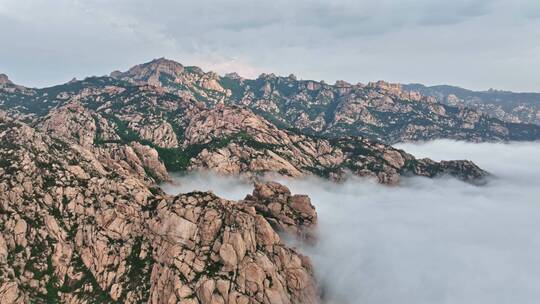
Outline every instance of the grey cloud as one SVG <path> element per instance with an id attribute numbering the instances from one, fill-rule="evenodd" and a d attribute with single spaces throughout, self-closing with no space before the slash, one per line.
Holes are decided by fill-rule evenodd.
<path id="1" fill-rule="evenodd" d="M 453 2 L 446 1 L 434 4 L 433 2 L 425 3 L 427 8 L 419 19 L 419 23 L 423 25 L 447 25 L 454 24 L 466 21 L 470 19 L 486 15 L 490 12 L 492 1 L 472 1 L 462 0 L 460 1 L 451 1 Z"/>
<path id="2" fill-rule="evenodd" d="M 199 65 L 206 69 L 218 69 L 228 62 L 242 62 L 243 70 L 273 72 L 280 74 L 294 73 L 303 78 L 323 79 L 330 82 L 339 79 L 364 82 L 381 79 L 398 82 L 449 83 L 477 89 L 495 88 L 533 91 L 538 85 L 535 78 L 540 63 L 534 55 L 540 46 L 540 40 L 532 39 L 540 30 L 540 19 L 534 17 L 538 7 L 535 0 L 466 0 L 450 1 L 434 0 L 324 1 L 316 0 L 284 1 L 209 0 L 191 1 L 112 1 L 98 0 L 76 1 L 4 0 L 0 5 L 0 25 L 11 30 L 4 36 L 5 45 L 0 49 L 0 70 L 23 84 L 53 84 L 59 81 L 91 74 L 105 74 L 113 69 L 124 68 L 157 57 L 166 56 L 186 64 Z"/>
<path id="3" fill-rule="evenodd" d="M 344 37 L 343 32 L 353 35 L 367 35 L 378 34 L 407 25 L 438 24 L 453 24 L 487 12 L 487 1 L 455 1 L 450 3 L 446 1 L 342 1 L 279 1 L 200 1 L 196 3 L 182 2 L 165 2 L 161 5 L 145 2 L 123 2 L 115 7 L 118 12 L 126 12 L 139 18 L 149 18 L 156 22 L 165 23 L 166 30 L 177 35 L 185 34 L 185 31 L 198 30 L 197 35 L 204 35 L 216 30 L 237 32 L 285 25 L 289 28 L 300 27 L 309 27 L 333 36 Z M 292 36 L 297 32 L 281 31 L 281 36 Z M 302 40 L 302 36 L 293 36 L 295 40 Z"/>

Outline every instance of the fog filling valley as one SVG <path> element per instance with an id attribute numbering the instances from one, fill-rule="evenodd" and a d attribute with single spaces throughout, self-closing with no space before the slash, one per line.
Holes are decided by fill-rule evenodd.
<path id="1" fill-rule="evenodd" d="M 537 303 L 540 298 L 540 181 L 540 143 L 476 144 L 443 140 L 418 144 L 401 144 L 396 146 L 418 157 L 429 157 L 436 160 L 469 159 L 495 176 L 484 186 L 476 187 L 451 178 L 431 179 L 414 177 L 402 179 L 399 186 L 392 187 L 380 185 L 371 180 L 352 178 L 341 185 L 315 178 L 296 180 L 282 178 L 278 180 L 289 187 L 293 193 L 308 194 L 317 209 L 319 220 L 319 241 L 314 247 L 304 247 L 300 250 L 312 258 L 317 277 L 329 303 L 522 303 Z M 194 174 L 176 178 L 177 186 L 170 184 L 164 185 L 165 191 L 174 194 L 196 190 L 211 190 L 218 195 L 230 199 L 241 199 L 253 191 L 251 184 L 236 178 L 215 176 L 207 174 Z"/>

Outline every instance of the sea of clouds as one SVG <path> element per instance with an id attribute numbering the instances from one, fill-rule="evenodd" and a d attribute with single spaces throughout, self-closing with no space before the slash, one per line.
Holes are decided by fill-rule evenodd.
<path id="1" fill-rule="evenodd" d="M 535 304 L 540 302 L 540 143 L 476 144 L 442 140 L 417 144 L 401 144 L 396 146 L 418 157 L 429 157 L 436 160 L 447 159 L 471 159 L 494 176 L 485 186 L 474 186 L 449 178 L 436 179 L 406 178 L 396 187 L 383 186 L 369 180 L 353 178 L 341 185 L 315 178 L 298 180 L 284 179 L 278 180 L 291 188 L 292 192 L 308 194 L 316 207 L 319 217 L 319 242 L 314 246 L 301 249 L 313 259 L 318 279 L 329 303 L 350 303 L 389 304 L 396 303 L 431 304 L 436 303 L 485 304 L 504 303 Z M 194 190 L 210 190 L 227 199 L 240 199 L 252 191 L 252 185 L 245 181 L 231 177 L 220 177 L 199 173 L 175 178 L 177 185 L 164 185 L 164 189 L 170 193 L 188 192 Z"/>

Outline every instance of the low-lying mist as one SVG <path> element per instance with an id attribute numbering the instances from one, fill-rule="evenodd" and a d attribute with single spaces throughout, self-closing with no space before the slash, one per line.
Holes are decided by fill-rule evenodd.
<path id="1" fill-rule="evenodd" d="M 331 303 L 414 303 L 469 303 L 473 304 L 494 303 L 539 303 L 540 292 L 540 143 L 476 144 L 447 141 L 437 141 L 420 144 L 402 144 L 397 146 L 419 157 L 429 157 L 435 159 L 470 159 L 495 176 L 486 186 L 477 187 L 449 178 L 431 180 L 423 178 L 406 178 L 399 186 L 391 187 L 379 185 L 369 180 L 353 178 L 341 185 L 314 178 L 299 180 L 284 179 L 278 180 L 290 187 L 293 193 L 309 194 L 319 214 L 319 242 L 313 247 L 302 248 L 303 252 L 311 256 L 326 299 Z M 240 199 L 252 191 L 252 185 L 239 179 L 218 177 L 206 174 L 195 174 L 176 178 L 180 186 L 164 185 L 169 194 L 196 190 L 209 190 L 228 199 Z"/>

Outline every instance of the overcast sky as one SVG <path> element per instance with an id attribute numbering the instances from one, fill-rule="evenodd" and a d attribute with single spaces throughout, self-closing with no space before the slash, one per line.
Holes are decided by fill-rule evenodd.
<path id="1" fill-rule="evenodd" d="M 246 77 L 255 77 L 262 72 L 273 72 L 281 75 L 296 74 L 299 78 L 332 81 L 342 79 L 351 82 L 365 82 L 382 79 L 393 82 L 435 84 L 452 84 L 474 89 L 498 88 L 519 91 L 540 91 L 540 0 L 345 0 L 311 1 L 274 0 L 270 1 L 242 0 L 223 1 L 211 0 L 183 1 L 102 0 L 0 0 L 1 43 L 0 48 L 0 73 L 6 73 L 17 83 L 32 86 L 47 86 L 91 75 L 102 75 L 116 69 L 124 70 L 133 65 L 159 57 L 166 57 L 188 65 L 195 65 L 221 73 L 235 71 Z"/>

